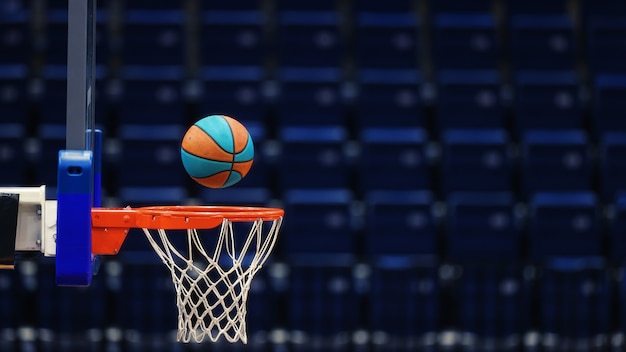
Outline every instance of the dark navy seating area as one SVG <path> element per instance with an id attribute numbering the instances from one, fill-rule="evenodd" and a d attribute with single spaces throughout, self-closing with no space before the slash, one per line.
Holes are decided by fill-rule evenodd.
<path id="1" fill-rule="evenodd" d="M 279 239 L 270 260 L 253 280 L 247 311 L 249 344 L 176 344 L 176 295 L 168 273 L 140 230 L 133 230 L 118 256 L 100 258 L 99 272 L 89 288 L 60 288 L 54 284 L 54 261 L 49 258 L 27 258 L 13 271 L 0 271 L 0 351 L 387 351 L 623 351 L 626 345 L 626 0 L 98 0 L 96 58 L 96 125 L 104 131 L 103 206 L 219 204 L 283 207 L 286 213 Z M 47 186 L 55 196 L 57 151 L 64 148 L 67 65 L 67 0 L 0 0 L 0 186 Z M 187 126 L 212 113 L 230 115 L 247 126 L 255 142 L 255 162 L 247 177 L 230 189 L 205 189 L 185 174 L 178 151 Z"/>

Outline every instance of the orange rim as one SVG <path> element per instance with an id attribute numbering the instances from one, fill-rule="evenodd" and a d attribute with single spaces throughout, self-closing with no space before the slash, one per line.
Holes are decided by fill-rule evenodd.
<path id="1" fill-rule="evenodd" d="M 217 227 L 226 219 L 233 222 L 251 222 L 259 220 L 268 221 L 278 220 L 284 216 L 284 210 L 276 208 L 227 206 L 151 206 L 153 207 L 130 208 L 92 208 L 92 252 L 97 255 L 117 254 L 130 228 L 138 228 L 172 230 L 199 229 L 209 229 Z"/>
<path id="2" fill-rule="evenodd" d="M 265 221 L 276 220 L 284 216 L 284 210 L 276 208 L 254 207 L 224 206 L 150 206 L 152 207 L 136 208 L 139 213 L 156 217 L 160 216 L 164 219 L 176 219 L 180 218 L 184 219 L 202 221 L 203 217 L 219 218 L 221 223 L 223 219 L 227 219 L 233 222 L 239 222 L 256 221 L 260 219 Z M 187 225 L 185 228 L 194 228 Z"/>

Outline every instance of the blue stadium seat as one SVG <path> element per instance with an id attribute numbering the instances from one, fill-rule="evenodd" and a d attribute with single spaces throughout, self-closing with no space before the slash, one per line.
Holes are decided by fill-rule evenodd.
<path id="1" fill-rule="evenodd" d="M 185 106 L 185 97 L 183 96 L 182 67 L 176 66 L 132 66 L 123 68 L 121 79 L 121 87 L 113 95 L 112 99 L 117 101 L 120 124 L 168 124 L 187 125 Z"/>
<path id="2" fill-rule="evenodd" d="M 626 263 L 626 192 L 620 192 L 615 194 L 611 200 L 614 208 L 614 213 L 608 223 L 609 234 L 610 238 L 609 249 L 609 257 L 612 263 L 619 265 Z"/>
<path id="3" fill-rule="evenodd" d="M 538 192 L 530 198 L 529 221 L 530 260 L 542 262 L 552 257 L 588 257 L 599 256 L 603 254 L 602 245 L 604 241 L 601 229 L 601 223 L 598 202 L 594 193 L 590 192 Z"/>
<path id="4" fill-rule="evenodd" d="M 66 7 L 65 9 L 51 9 L 46 12 L 46 22 L 44 56 L 45 61 L 47 65 L 66 65 L 67 61 L 68 29 L 68 11 Z"/>
<path id="5" fill-rule="evenodd" d="M 108 10 L 98 8 L 96 15 L 96 31 L 95 36 L 96 63 L 99 65 L 107 65 L 112 56 L 111 52 L 112 50 L 111 36 L 109 32 L 110 14 Z"/>
<path id="6" fill-rule="evenodd" d="M 353 197 L 350 191 L 346 189 L 292 189 L 286 191 L 283 197 L 286 210 L 290 215 L 284 219 L 283 240 L 278 244 L 284 248 L 284 254 L 290 258 L 304 258 L 306 254 L 330 254 L 351 257 L 355 254 L 356 246 L 356 238 L 354 234 L 351 208 Z"/>
<path id="7" fill-rule="evenodd" d="M 345 350 L 350 341 L 340 338 L 351 333 L 357 326 L 359 316 L 358 295 L 356 291 L 351 265 L 340 262 L 330 262 L 322 257 L 317 264 L 305 265 L 292 265 L 290 268 L 287 304 L 288 309 L 287 326 L 295 340 L 292 344 L 297 349 L 308 345 L 324 346 L 321 350 Z M 322 260 L 326 260 L 325 264 Z"/>
<path id="8" fill-rule="evenodd" d="M 378 0 L 360 0 L 352 2 L 352 5 L 354 12 L 359 13 L 365 12 L 374 13 L 407 13 L 413 11 L 413 2 L 410 0 L 396 0 L 392 2 L 382 2 Z"/>
<path id="9" fill-rule="evenodd" d="M 264 19 L 260 11 L 207 11 L 202 16 L 200 38 L 201 36 L 201 62 L 205 65 L 243 65 L 258 66 L 263 64 L 267 53 L 267 42 L 264 32 Z"/>
<path id="10" fill-rule="evenodd" d="M 583 103 L 580 96 L 580 88 L 577 76 L 572 72 L 554 71 L 550 72 L 540 71 L 519 71 L 515 76 L 515 102 L 514 106 L 515 122 L 515 129 L 520 135 L 531 129 L 584 129 L 584 118 Z"/>
<path id="11" fill-rule="evenodd" d="M 67 68 L 65 65 L 61 66 L 52 65 L 44 68 L 43 77 L 43 87 L 40 100 L 41 122 L 43 124 L 63 124 L 66 120 L 66 108 L 67 86 Z"/>
<path id="12" fill-rule="evenodd" d="M 362 69 L 398 69 L 415 70 L 419 69 L 419 39 L 420 21 L 413 13 L 367 13 L 356 14 L 355 43 L 355 55 L 356 65 Z"/>
<path id="13" fill-rule="evenodd" d="M 619 298 L 618 296 L 619 315 L 618 322 L 619 320 L 619 325 L 618 329 L 621 331 L 626 331 L 626 277 L 626 273 L 622 272 L 621 276 L 619 280 L 618 288 L 618 292 Z"/>
<path id="14" fill-rule="evenodd" d="M 41 280 L 38 289 L 48 293 L 45 295 L 41 295 L 38 304 L 42 307 L 47 307 L 37 316 L 37 324 L 50 331 L 53 331 L 59 322 L 59 312 L 57 312 L 55 308 L 59 304 L 58 297 L 53 296 L 54 291 L 58 289 L 54 283 L 50 278 L 54 277 L 54 271 L 55 269 L 48 264 L 36 265 L 35 277 L 42 276 L 40 277 L 46 280 Z M 86 310 L 86 307 L 82 308 Z"/>
<path id="15" fill-rule="evenodd" d="M 585 33 L 586 48 L 585 52 L 589 70 L 592 74 L 597 73 L 626 72 L 626 65 L 618 58 L 624 55 L 626 51 L 623 47 L 621 38 L 625 35 L 626 29 L 624 22 L 626 18 L 626 4 L 620 0 L 582 0 L 580 6 L 581 23 Z"/>
<path id="16" fill-rule="evenodd" d="M 518 263 L 522 257 L 519 224 L 515 214 L 515 200 L 511 192 L 457 192 L 449 195 L 447 199 L 447 205 L 448 212 L 446 228 L 446 258 L 454 262 L 467 263 L 485 262 L 489 263 L 504 262 Z"/>
<path id="17" fill-rule="evenodd" d="M 0 8 L 0 31 L 2 34 L 0 41 L 0 50 L 3 54 L 0 58 L 0 64 L 25 64 L 31 61 L 32 47 L 32 35 L 30 27 L 30 13 L 25 9 L 19 7 L 17 8 L 6 9 Z"/>
<path id="18" fill-rule="evenodd" d="M 512 17 L 510 26 L 511 36 L 511 62 L 514 69 L 567 70 L 573 70 L 577 63 L 578 44 L 575 37 L 574 25 L 571 18 L 564 15 L 517 15 Z"/>
<path id="19" fill-rule="evenodd" d="M 444 0 L 430 0 L 429 3 L 431 10 L 434 14 L 443 13 L 475 14 L 476 13 L 486 13 L 491 12 L 492 2 L 491 0 L 480 0 L 466 1 Z"/>
<path id="20" fill-rule="evenodd" d="M 1 124 L 10 123 L 15 123 L 26 126 L 29 120 L 27 113 L 28 109 L 28 104 L 27 77 L 28 71 L 26 66 L 19 64 L 15 65 L 0 65 L 0 111 L 2 111 L 2 119 Z"/>
<path id="21" fill-rule="evenodd" d="M 228 2 L 220 1 L 204 1 L 200 4 L 203 10 L 207 10 L 212 11 L 212 10 L 223 11 L 256 11 L 260 10 L 261 6 L 260 2 L 257 0 L 233 0 Z"/>
<path id="22" fill-rule="evenodd" d="M 266 206 L 270 203 L 271 195 L 269 188 L 255 187 L 231 187 L 229 188 L 219 189 L 219 190 L 207 188 L 203 189 L 200 196 L 203 204 L 212 205 L 229 205 L 252 206 Z"/>
<path id="23" fill-rule="evenodd" d="M 151 10 L 155 9 L 164 10 L 178 10 L 184 8 L 184 0 L 124 0 L 124 8 L 130 10 L 138 9 L 143 10 Z"/>
<path id="24" fill-rule="evenodd" d="M 617 14 L 619 15 L 626 14 L 626 5 L 623 1 L 619 0 L 581 0 L 581 14 L 587 17 L 608 15 Z"/>
<path id="25" fill-rule="evenodd" d="M 601 194 L 604 199 L 610 201 L 614 201 L 617 194 L 626 191 L 626 165 L 623 164 L 626 157 L 626 132 L 609 132 L 602 135 L 600 141 L 599 146 L 600 178 Z"/>
<path id="26" fill-rule="evenodd" d="M 281 130 L 279 140 L 282 144 L 280 157 L 278 181 L 282 188 L 321 188 L 336 187 L 343 188 L 349 186 L 350 169 L 348 165 L 344 151 L 344 146 L 346 139 L 346 130 L 340 126 L 327 126 L 325 127 L 286 127 Z"/>
<path id="27" fill-rule="evenodd" d="M 538 283 L 540 292 L 539 305 L 540 315 L 539 328 L 546 334 L 552 335 L 563 347 L 568 341 L 577 343 L 581 346 L 588 346 L 602 336 L 612 331 L 612 320 L 615 307 L 612 303 L 614 298 L 612 280 L 610 274 L 599 260 L 572 259 L 574 260 L 560 260 L 545 267 Z"/>
<path id="28" fill-rule="evenodd" d="M 18 288 L 12 272 L 4 270 L 6 271 L 0 271 L 0 281 L 2 284 L 0 287 L 0 328 L 4 331 L 9 331 L 17 326 L 18 326 L 18 314 L 21 303 L 21 298 L 18 293 Z M 5 338 L 0 341 L 0 347 L 9 348 Z"/>
<path id="29" fill-rule="evenodd" d="M 552 131 L 538 130 L 532 130 L 523 135 L 522 166 L 522 177 L 523 191 L 528 194 L 539 191 L 562 190 L 587 190 L 592 188 L 593 172 L 590 147 L 588 139 L 584 131 L 580 130 L 556 130 Z"/>
<path id="30" fill-rule="evenodd" d="M 21 124 L 5 123 L 0 123 L 0 171 L 0 185 L 21 186 L 24 182 L 26 167 L 26 160 L 25 145 L 26 129 Z"/>
<path id="31" fill-rule="evenodd" d="M 11 15 L 26 11 L 28 11 L 30 7 L 30 3 L 26 0 L 8 0 L 10 1 L 5 1 L 0 4 L 0 14 L 5 15 Z"/>
<path id="32" fill-rule="evenodd" d="M 338 13 L 318 11 L 280 11 L 278 15 L 277 44 L 277 58 L 280 65 L 284 67 L 293 66 L 326 67 L 340 67 L 345 53 L 345 45 L 343 36 L 340 30 L 340 18 Z"/>
<path id="33" fill-rule="evenodd" d="M 593 77 L 592 116 L 592 125 L 597 136 L 607 132 L 622 131 L 626 131 L 626 119 L 623 119 L 623 112 L 626 107 L 626 102 L 622 98 L 626 91 L 626 74 L 600 74 Z"/>
<path id="34" fill-rule="evenodd" d="M 184 40 L 184 17 L 182 11 L 175 10 L 153 11 L 131 10 L 125 12 L 123 21 L 122 46 L 122 60 L 125 65 L 183 65 L 186 58 Z"/>
<path id="35" fill-rule="evenodd" d="M 86 336 L 81 343 L 85 344 L 90 340 L 85 331 L 103 332 L 106 327 L 108 310 L 105 302 L 106 292 L 103 280 L 92 280 L 90 287 L 59 287 L 54 283 L 55 267 L 50 261 L 38 264 L 39 290 L 47 294 L 37 295 L 37 300 L 30 304 L 37 304 L 39 308 L 37 326 L 48 333 L 52 333 L 59 341 L 70 336 Z"/>
<path id="36" fill-rule="evenodd" d="M 427 189 L 430 185 L 429 165 L 426 154 L 427 137 L 424 130 L 417 128 L 369 128 L 361 131 L 360 141 L 362 150 L 358 176 L 361 190 L 388 189 L 400 189 L 404 190 Z"/>
<path id="37" fill-rule="evenodd" d="M 110 312 L 115 325 L 132 334 L 137 338 L 159 338 L 159 336 L 166 336 L 176 329 L 177 313 L 175 292 L 169 273 L 163 264 L 159 262 L 156 253 L 146 253 L 146 262 L 132 261 L 128 256 L 124 257 L 123 271 L 121 275 L 121 285 L 112 298 L 115 303 L 115 310 Z M 156 261 L 149 261 L 148 257 L 152 257 Z"/>
<path id="38" fill-rule="evenodd" d="M 626 64 L 618 58 L 626 54 L 626 48 L 623 47 L 621 39 L 626 35 L 626 13 L 619 16 L 610 15 L 604 16 L 592 16 L 588 19 L 587 24 L 586 53 L 589 70 L 594 73 L 626 72 Z"/>
<path id="39" fill-rule="evenodd" d="M 445 130 L 442 135 L 442 154 L 440 175 L 441 187 L 445 194 L 456 191 L 502 191 L 509 190 L 512 185 L 512 162 L 508 149 L 508 138 L 504 130 Z"/>
<path id="40" fill-rule="evenodd" d="M 500 344 L 508 347 L 501 350 L 514 350 L 522 344 L 517 338 L 525 334 L 529 328 L 532 316 L 531 306 L 532 292 L 531 281 L 524 277 L 523 267 L 512 263 L 488 264 L 467 263 L 463 265 L 461 275 L 455 282 L 452 291 L 453 298 L 457 305 L 453 308 L 460 332 L 468 335 L 475 340 L 474 345 Z"/>
<path id="41" fill-rule="evenodd" d="M 438 94 L 436 104 L 436 123 L 439 129 L 464 128 L 505 128 L 505 113 L 501 95 L 501 79 L 497 71 L 487 70 L 481 70 L 461 71 L 452 70 L 440 72 L 437 76 Z M 455 57 L 464 56 L 461 54 L 456 54 Z"/>
<path id="42" fill-rule="evenodd" d="M 373 127 L 423 127 L 425 123 L 423 113 L 423 104 L 420 93 L 421 77 L 419 71 L 413 70 L 363 70 L 359 75 L 359 92 L 356 104 L 357 123 L 360 128 Z"/>
<path id="43" fill-rule="evenodd" d="M 437 333 L 441 327 L 440 323 L 443 309 L 441 299 L 441 291 L 437 271 L 437 266 L 426 263 L 418 263 L 397 266 L 378 261 L 373 267 L 370 279 L 368 321 L 371 334 L 380 338 L 373 338 L 372 343 L 375 347 L 375 351 L 400 351 L 406 346 L 423 347 L 425 351 L 434 344 L 428 337 Z"/>
<path id="44" fill-rule="evenodd" d="M 125 206 L 138 207 L 161 205 L 185 205 L 189 196 L 187 192 L 183 186 L 127 186 L 123 185 L 117 189 L 117 205 L 127 207 Z"/>
<path id="45" fill-rule="evenodd" d="M 404 191 L 370 191 L 365 194 L 366 212 L 365 237 L 367 255 L 372 258 L 377 258 L 393 256 L 401 256 L 410 258 L 429 256 L 433 258 L 438 255 L 438 249 L 432 205 L 435 199 L 430 191 L 408 190 Z"/>
<path id="46" fill-rule="evenodd" d="M 321 68 L 284 68 L 279 73 L 280 93 L 278 97 L 276 112 L 279 126 L 308 125 L 344 125 L 343 106 L 343 100 L 340 82 L 340 73 L 337 69 Z"/>
<path id="47" fill-rule="evenodd" d="M 315 11 L 335 11 L 340 1 L 336 0 L 302 1 L 280 0 L 276 0 L 276 8 L 280 11 L 308 11 L 306 12 Z"/>
<path id="48" fill-rule="evenodd" d="M 496 69 L 500 63 L 501 55 L 501 45 L 498 40 L 495 19 L 490 13 L 471 13 L 465 14 L 453 13 L 442 13 L 434 15 L 433 24 L 433 58 L 436 70 L 451 69 Z"/>
<path id="49" fill-rule="evenodd" d="M 265 113 L 266 108 L 263 89 L 263 73 L 260 67 L 236 66 L 210 66 L 203 68 L 202 74 L 203 88 L 199 106 L 201 116 L 220 114 L 231 116 L 245 124 L 250 121 L 258 123 L 265 122 Z"/>
<path id="50" fill-rule="evenodd" d="M 557 15 L 562 15 L 566 13 L 567 9 L 567 0 L 530 0 L 521 2 L 513 0 L 508 0 L 506 3 L 506 10 L 510 15 L 525 14 Z"/>
<path id="51" fill-rule="evenodd" d="M 181 183 L 179 177 L 174 177 L 183 167 L 178 163 L 180 156 L 180 137 L 184 134 L 181 125 L 140 125 L 122 124 L 120 128 L 119 138 L 122 144 L 119 156 L 120 160 L 121 183 L 128 185 L 169 185 Z"/>
<path id="52" fill-rule="evenodd" d="M 39 152 L 37 156 L 37 160 L 34 164 L 35 178 L 35 183 L 45 185 L 48 187 L 55 187 L 57 183 L 58 151 L 66 148 L 66 125 L 60 124 L 42 124 L 38 127 L 37 136 L 40 142 Z"/>
<path id="53" fill-rule="evenodd" d="M 115 166 L 117 184 L 120 190 L 120 199 L 125 205 L 174 204 L 179 204 L 184 202 L 186 195 L 184 184 L 190 179 L 185 173 L 180 161 L 180 139 L 183 134 L 182 127 L 177 125 L 120 125 L 120 140 L 122 144 L 119 159 Z"/>

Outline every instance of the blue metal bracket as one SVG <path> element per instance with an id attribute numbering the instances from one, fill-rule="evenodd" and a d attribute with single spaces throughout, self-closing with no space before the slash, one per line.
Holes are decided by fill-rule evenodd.
<path id="1" fill-rule="evenodd" d="M 93 201 L 93 184 L 94 162 L 92 152 L 87 150 L 61 150 L 59 154 L 58 175 L 57 212 L 56 263 L 56 284 L 62 286 L 88 286 L 91 282 L 93 272 L 92 265 L 93 261 L 91 227 L 91 212 Z"/>

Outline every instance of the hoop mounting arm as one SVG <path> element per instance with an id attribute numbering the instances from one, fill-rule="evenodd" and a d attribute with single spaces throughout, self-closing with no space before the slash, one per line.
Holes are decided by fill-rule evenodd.
<path id="1" fill-rule="evenodd" d="M 130 229 L 136 227 L 136 222 L 135 211 L 129 208 L 125 209 L 118 208 L 116 209 L 92 208 L 92 252 L 96 255 L 117 255 Z"/>

